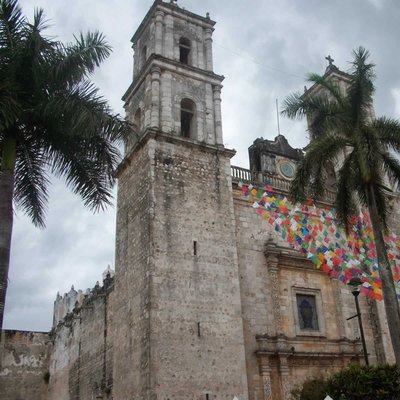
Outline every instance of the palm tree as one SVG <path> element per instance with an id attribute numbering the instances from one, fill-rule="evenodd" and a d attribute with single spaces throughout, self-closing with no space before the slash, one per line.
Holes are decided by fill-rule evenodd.
<path id="1" fill-rule="evenodd" d="M 361 47 L 353 52 L 354 59 L 347 77 L 349 84 L 345 93 L 328 75 L 322 76 L 313 73 L 307 78 L 322 89 L 315 94 L 293 94 L 286 99 L 282 113 L 292 119 L 297 118 L 308 117 L 312 139 L 299 165 L 291 187 L 291 195 L 295 201 L 302 201 L 309 196 L 316 197 L 323 195 L 325 189 L 323 171 L 329 161 L 338 167 L 337 191 L 335 204 L 339 218 L 349 228 L 349 218 L 360 206 L 368 209 L 374 235 L 386 313 L 396 364 L 400 367 L 400 315 L 398 302 L 384 240 L 383 233 L 387 228 L 389 181 L 395 188 L 400 182 L 400 163 L 395 153 L 400 153 L 400 121 L 384 117 L 376 118 L 373 113 L 374 73 L 374 65 L 368 62 L 369 52 Z"/>
<path id="2" fill-rule="evenodd" d="M 48 199 L 49 172 L 64 177 L 68 186 L 83 198 L 84 204 L 95 211 L 111 203 L 111 190 L 114 180 L 112 173 L 119 159 L 118 144 L 125 131 L 125 125 L 117 115 L 113 115 L 105 100 L 97 94 L 97 90 L 89 80 L 89 75 L 110 53 L 111 49 L 101 33 L 87 33 L 76 38 L 74 43 L 66 45 L 41 35 L 46 26 L 43 10 L 35 11 L 33 23 L 29 23 L 22 13 L 17 0 L 0 0 L 0 330 L 2 325 L 6 293 L 13 220 L 13 202 L 28 215 L 36 226 L 43 227 L 46 204 Z"/>

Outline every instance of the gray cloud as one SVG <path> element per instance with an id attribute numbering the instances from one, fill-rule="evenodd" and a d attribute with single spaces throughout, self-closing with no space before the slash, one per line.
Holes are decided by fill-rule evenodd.
<path id="1" fill-rule="evenodd" d="M 177 4 L 203 16 L 208 11 L 217 22 L 214 38 L 214 71 L 226 77 L 222 94 L 224 140 L 226 145 L 237 150 L 233 164 L 248 167 L 247 147 L 258 137 L 273 138 L 277 133 L 275 99 L 283 100 L 290 92 L 303 90 L 306 72 L 324 72 L 326 66 L 325 55 L 331 54 L 337 66 L 344 70 L 348 68 L 352 49 L 362 45 L 370 50 L 377 72 L 375 105 L 377 114 L 398 117 L 400 112 L 400 83 L 398 46 L 400 11 L 397 2 L 390 0 L 321 1 L 317 0 L 298 1 L 294 0 L 255 0 L 248 2 L 233 0 L 228 3 L 215 0 L 180 0 Z M 58 290 L 63 294 L 74 284 L 76 288 L 92 287 L 108 264 L 114 261 L 115 208 L 95 215 L 83 208 L 79 199 L 64 188 L 63 182 L 55 180 L 51 191 L 46 230 L 37 230 L 19 211 L 15 220 L 9 288 L 5 324 L 6 328 L 46 330 L 50 329 L 53 301 Z M 116 112 L 123 113 L 120 98 L 132 80 L 132 54 L 130 38 L 151 5 L 152 0 L 119 0 L 110 7 L 110 2 L 103 0 L 72 0 L 67 3 L 60 0 L 20 0 L 25 12 L 30 17 L 34 6 L 43 7 L 52 24 L 49 33 L 64 41 L 72 41 L 72 34 L 89 30 L 101 30 L 115 50 L 93 78 Z M 304 122 L 281 120 L 281 132 L 287 136 L 293 146 L 302 147 L 308 142 Z"/>

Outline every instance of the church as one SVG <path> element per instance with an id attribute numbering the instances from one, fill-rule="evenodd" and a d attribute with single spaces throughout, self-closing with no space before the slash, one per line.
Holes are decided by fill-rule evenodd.
<path id="1" fill-rule="evenodd" d="M 209 15 L 201 16 L 179 7 L 176 2 L 155 0 L 132 38 L 134 53 L 133 80 L 123 97 L 127 119 L 134 128 L 126 143 L 124 157 L 116 172 L 118 183 L 115 272 L 109 269 L 103 275 L 103 282 L 87 292 L 72 290 L 55 301 L 53 329 L 49 333 L 4 331 L 1 346 L 0 383 L 2 400 L 291 400 L 291 392 L 307 378 L 327 375 L 352 363 L 364 364 L 364 357 L 354 299 L 350 289 L 315 266 L 309 258 L 281 234 L 274 224 L 268 222 L 249 199 L 257 190 L 274 192 L 274 198 L 285 199 L 302 150 L 292 148 L 283 135 L 271 140 L 256 138 L 249 148 L 250 170 L 232 166 L 230 161 L 236 152 L 224 146 L 221 109 L 222 76 L 213 71 L 212 39 L 215 23 Z M 394 362 L 383 304 L 366 296 L 359 296 L 369 363 Z M 320 218 L 330 212 L 334 196 L 332 191 L 313 208 Z M 340 85 L 346 85 L 346 75 L 331 63 L 325 72 Z M 334 191 L 335 173 L 333 165 L 326 178 Z M 311 86 L 310 92 L 320 90 Z"/>

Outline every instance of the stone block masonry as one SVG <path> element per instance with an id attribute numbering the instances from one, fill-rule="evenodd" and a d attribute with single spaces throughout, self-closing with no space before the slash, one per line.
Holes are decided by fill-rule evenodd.
<path id="1" fill-rule="evenodd" d="M 49 376 L 48 399 L 55 400 L 78 400 L 100 398 L 104 400 L 111 398 L 113 367 L 113 343 L 112 339 L 113 319 L 114 278 L 108 273 L 103 282 L 103 287 L 98 284 L 84 296 L 80 303 L 77 301 L 74 308 L 55 325 L 51 334 L 53 346 L 49 361 Z M 58 296 L 55 303 L 55 315 L 59 315 L 60 305 L 64 303 Z M 71 292 L 63 297 L 70 298 Z M 71 297 L 76 297 L 73 292 Z"/>
<path id="2" fill-rule="evenodd" d="M 0 348 L 0 396 L 1 400 L 46 400 L 49 380 L 48 359 L 52 349 L 52 345 L 49 333 L 4 330 L 1 335 Z"/>
<path id="3" fill-rule="evenodd" d="M 227 150 L 158 132 L 148 132 L 142 143 L 119 173 L 119 190 L 117 228 L 116 296 L 115 320 L 118 330 L 114 346 L 114 399 L 144 398 L 184 400 L 191 398 L 231 399 L 235 396 L 247 400 L 247 382 L 245 370 L 243 334 L 234 224 L 233 205 L 229 160 L 233 153 Z"/>

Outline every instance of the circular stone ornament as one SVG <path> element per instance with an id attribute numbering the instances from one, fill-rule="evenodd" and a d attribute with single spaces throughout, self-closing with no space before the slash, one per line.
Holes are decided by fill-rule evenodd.
<path id="1" fill-rule="evenodd" d="M 279 163 L 279 170 L 282 175 L 286 178 L 291 179 L 293 179 L 295 174 L 296 168 L 295 164 L 291 162 L 287 161 L 281 161 L 283 162 Z"/>

